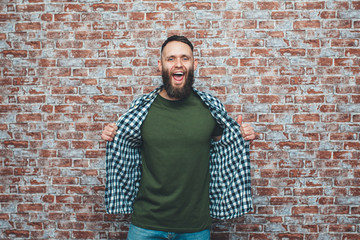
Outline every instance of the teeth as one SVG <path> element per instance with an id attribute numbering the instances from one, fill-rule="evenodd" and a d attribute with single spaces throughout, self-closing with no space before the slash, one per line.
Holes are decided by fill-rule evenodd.
<path id="1" fill-rule="evenodd" d="M 183 73 L 174 73 L 174 75 L 180 75 L 181 76 L 185 74 Z"/>

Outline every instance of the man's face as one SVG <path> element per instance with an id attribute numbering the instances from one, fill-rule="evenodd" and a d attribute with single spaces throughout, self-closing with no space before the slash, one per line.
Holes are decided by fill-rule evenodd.
<path id="1" fill-rule="evenodd" d="M 187 96 L 191 93 L 192 87 L 194 80 L 194 71 L 197 66 L 197 61 L 193 59 L 193 54 L 190 47 L 186 44 L 178 41 L 174 41 L 168 43 L 164 48 L 162 54 L 161 59 L 158 63 L 158 67 L 161 72 L 163 80 L 164 88 L 168 97 L 172 99 L 181 99 Z"/>

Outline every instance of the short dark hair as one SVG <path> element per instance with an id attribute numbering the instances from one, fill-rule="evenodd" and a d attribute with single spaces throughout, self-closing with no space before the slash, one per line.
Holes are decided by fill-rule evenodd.
<path id="1" fill-rule="evenodd" d="M 193 46 L 189 39 L 184 36 L 183 36 L 174 35 L 166 39 L 161 48 L 161 53 L 162 53 L 165 46 L 170 42 L 175 41 L 182 42 L 186 44 L 190 47 L 192 52 L 193 52 Z"/>

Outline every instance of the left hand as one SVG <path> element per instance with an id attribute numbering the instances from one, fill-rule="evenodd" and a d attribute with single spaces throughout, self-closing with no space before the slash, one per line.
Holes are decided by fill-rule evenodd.
<path id="1" fill-rule="evenodd" d="M 244 139 L 250 141 L 255 139 L 255 133 L 253 128 L 250 124 L 242 123 L 242 117 L 240 114 L 237 119 L 237 122 L 240 126 L 240 130 L 242 135 Z"/>

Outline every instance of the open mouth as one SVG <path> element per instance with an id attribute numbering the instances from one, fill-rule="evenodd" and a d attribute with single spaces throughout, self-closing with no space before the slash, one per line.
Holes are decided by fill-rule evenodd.
<path id="1" fill-rule="evenodd" d="M 175 72 L 173 75 L 173 79 L 176 81 L 174 82 L 181 83 L 184 78 L 184 73 L 182 72 Z"/>

